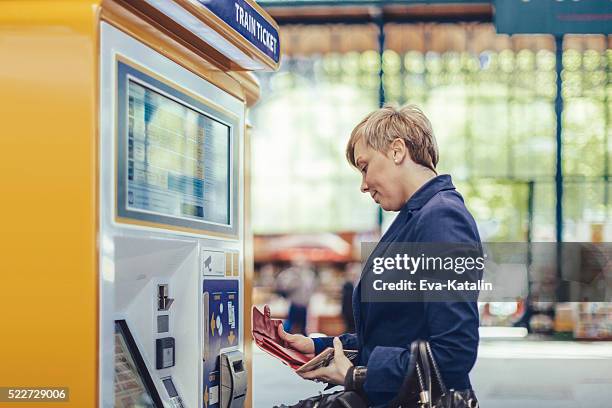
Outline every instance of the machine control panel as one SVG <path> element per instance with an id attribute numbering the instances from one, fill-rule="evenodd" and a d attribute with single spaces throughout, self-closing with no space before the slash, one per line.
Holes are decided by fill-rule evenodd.
<path id="1" fill-rule="evenodd" d="M 218 279 L 203 279 L 203 320 L 202 324 L 203 346 L 203 353 L 204 407 L 209 408 L 220 408 L 225 405 L 220 404 L 221 399 L 222 356 L 225 351 L 231 352 L 238 349 L 241 342 L 240 295 L 240 281 L 234 277 Z"/>

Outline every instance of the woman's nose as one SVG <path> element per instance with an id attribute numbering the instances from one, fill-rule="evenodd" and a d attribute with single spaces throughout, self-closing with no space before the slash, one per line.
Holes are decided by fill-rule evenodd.
<path id="1" fill-rule="evenodd" d="M 362 182 L 360 188 L 361 192 L 364 193 L 368 192 L 369 189 L 364 177 L 363 179 L 362 177 Z"/>

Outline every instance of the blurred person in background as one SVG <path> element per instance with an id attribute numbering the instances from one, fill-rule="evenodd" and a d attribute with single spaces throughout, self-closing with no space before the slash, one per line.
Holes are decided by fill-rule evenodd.
<path id="1" fill-rule="evenodd" d="M 318 354 L 330 346 L 336 349 L 334 360 L 330 365 L 300 375 L 304 378 L 342 385 L 363 394 L 369 406 L 383 407 L 397 395 L 406 374 L 410 357 L 410 344 L 419 338 L 429 342 L 447 388 L 453 390 L 452 398 L 456 407 L 478 407 L 468 375 L 476 360 L 479 338 L 478 327 L 480 323 L 476 301 L 446 302 L 362 302 L 360 282 L 352 295 L 356 332 L 334 337 L 311 338 L 300 335 L 286 334 L 279 326 L 279 332 L 289 345 L 300 352 Z M 437 175 L 438 149 L 430 122 L 420 109 L 412 104 L 398 109 L 387 106 L 371 113 L 358 124 L 351 134 L 346 151 L 348 162 L 362 174 L 361 192 L 370 194 L 373 200 L 385 210 L 400 212 L 377 245 L 384 247 L 389 243 L 465 243 L 480 245 L 480 238 L 476 224 L 448 175 Z M 342 348 L 359 350 L 356 367 L 342 353 Z M 364 269 L 362 276 L 372 272 Z"/>
<path id="2" fill-rule="evenodd" d="M 345 326 L 346 333 L 355 333 L 355 322 L 352 303 L 352 300 L 355 284 L 359 281 L 361 269 L 359 263 L 350 263 L 346 269 L 346 279 L 342 288 L 341 312 Z"/>
<path id="3" fill-rule="evenodd" d="M 290 303 L 287 318 L 284 323 L 284 330 L 289 333 L 300 333 L 306 336 L 306 330 L 308 310 L 310 299 L 316 287 L 316 279 L 315 274 L 310 265 L 306 260 L 301 258 L 295 260 L 293 265 L 286 269 L 280 272 L 276 279 L 276 288 L 277 292 L 288 299 Z"/>
<path id="4" fill-rule="evenodd" d="M 259 273 L 258 286 L 269 288 L 274 288 L 276 284 L 275 269 L 273 264 L 268 263 L 261 266 Z"/>

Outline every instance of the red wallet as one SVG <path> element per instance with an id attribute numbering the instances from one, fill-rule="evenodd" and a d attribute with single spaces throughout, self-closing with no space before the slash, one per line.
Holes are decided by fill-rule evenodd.
<path id="1" fill-rule="evenodd" d="M 263 314 L 258 308 L 253 305 L 252 314 L 252 335 L 257 345 L 264 351 L 277 358 L 295 370 L 310 360 L 311 358 L 302 353 L 288 347 L 287 343 L 282 339 L 278 333 L 278 326 L 283 324 L 281 319 L 272 319 L 269 306 L 265 304 Z"/>

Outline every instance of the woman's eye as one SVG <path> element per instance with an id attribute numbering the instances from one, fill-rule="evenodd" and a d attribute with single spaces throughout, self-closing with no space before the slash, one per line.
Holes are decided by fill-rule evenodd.
<path id="1" fill-rule="evenodd" d="M 364 175 L 367 171 L 368 166 L 364 166 L 362 169 L 362 173 L 364 173 Z"/>

